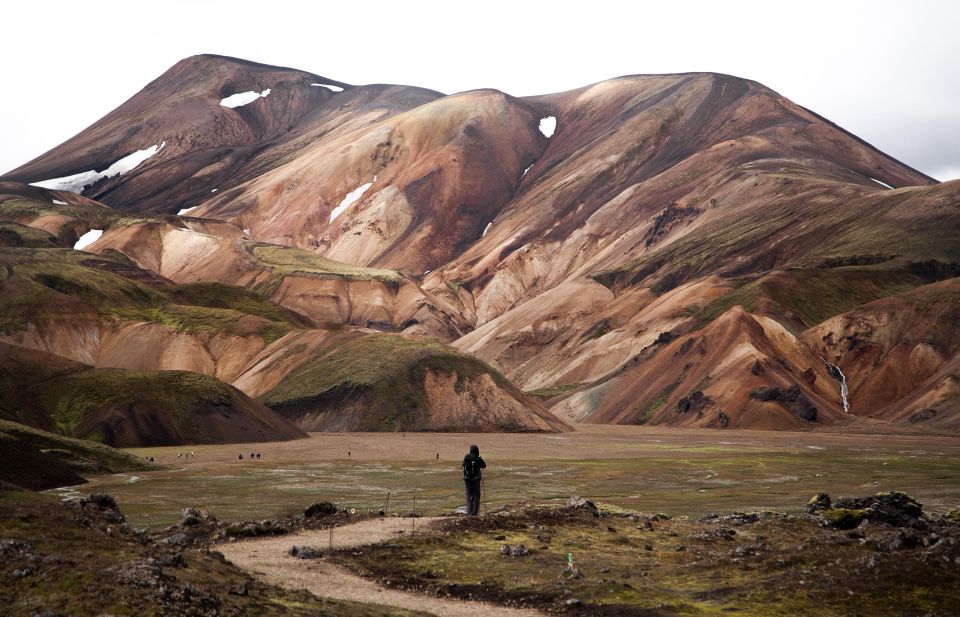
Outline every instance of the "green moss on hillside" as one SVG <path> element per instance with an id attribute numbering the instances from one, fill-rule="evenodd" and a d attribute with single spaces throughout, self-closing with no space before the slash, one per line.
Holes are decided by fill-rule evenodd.
<path id="1" fill-rule="evenodd" d="M 84 482 L 80 475 L 123 472 L 149 469 L 154 467 L 137 457 L 98 443 L 56 435 L 17 423 L 0 420 L 0 480 L 25 488 L 38 490 Z"/>
<path id="2" fill-rule="evenodd" d="M 49 415 L 58 431 L 63 434 L 98 441 L 104 439 L 102 435 L 77 430 L 78 426 L 91 415 L 108 408 L 123 409 L 136 403 L 161 405 L 165 414 L 164 422 L 169 421 L 186 442 L 198 443 L 203 441 L 202 424 L 194 413 L 198 405 L 243 406 L 238 391 L 213 377 L 185 371 L 131 371 L 123 369 L 101 368 L 70 373 L 35 386 L 32 392 L 44 412 Z"/>
<path id="3" fill-rule="evenodd" d="M 698 315 L 699 326 L 705 325 L 737 304 L 750 313 L 770 315 L 798 331 L 816 325 L 829 318 L 871 301 L 907 291 L 923 284 L 923 280 L 906 270 L 869 268 L 860 269 L 844 268 L 825 269 L 811 268 L 776 272 L 750 282 L 741 281 L 734 291 L 717 299 L 702 309 Z"/>
<path id="4" fill-rule="evenodd" d="M 549 399 L 574 390 L 583 385 L 582 381 L 576 383 L 562 384 L 526 391 L 526 394 L 540 398 Z"/>
<path id="5" fill-rule="evenodd" d="M 271 245 L 258 244 L 253 247 L 252 254 L 261 264 L 282 275 L 297 273 L 328 275 L 347 279 L 376 280 L 392 285 L 400 285 L 405 280 L 400 273 L 392 270 L 369 268 L 347 264 L 328 259 L 303 249 Z"/>
<path id="6" fill-rule="evenodd" d="M 58 246 L 55 237 L 42 230 L 12 222 L 4 221 L 0 221 L 0 246 L 11 247 L 52 248 Z"/>
<path id="7" fill-rule="evenodd" d="M 110 256 L 91 256 L 68 249 L 24 249 L 0 248 L 0 278 L 7 279 L 7 289 L 0 292 L 0 332 L 14 332 L 39 319 L 63 317 L 65 313 L 87 312 L 129 321 L 142 321 L 162 324 L 176 330 L 191 333 L 248 333 L 250 328 L 239 329 L 238 322 L 249 314 L 264 320 L 255 331 L 269 343 L 294 327 L 303 327 L 302 318 L 240 287 L 216 283 L 206 283 L 172 286 L 123 260 Z"/>
<path id="8" fill-rule="evenodd" d="M 502 387 L 513 388 L 501 375 L 476 358 L 430 339 L 408 338 L 397 335 L 381 334 L 349 338 L 325 350 L 290 373 L 275 387 L 262 397 L 264 403 L 290 417 L 314 410 L 334 411 L 352 403 L 361 402 L 368 410 L 361 420 L 360 430 L 392 430 L 397 427 L 414 429 L 426 419 L 429 411 L 422 384 L 427 371 L 458 375 L 458 383 L 487 373 Z"/>

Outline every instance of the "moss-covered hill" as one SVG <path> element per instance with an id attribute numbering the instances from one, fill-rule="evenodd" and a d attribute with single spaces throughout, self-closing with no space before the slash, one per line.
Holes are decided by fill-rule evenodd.
<path id="1" fill-rule="evenodd" d="M 302 320 L 295 313 L 281 308 L 252 292 L 238 287 L 217 283 L 199 283 L 176 286 L 152 273 L 137 267 L 119 253 L 96 256 L 67 249 L 0 248 L 0 333 L 8 334 L 20 331 L 39 321 L 78 318 L 152 322 L 183 332 L 216 334 L 222 332 L 245 335 L 254 334 L 269 342 L 281 336 L 292 328 L 302 326 Z"/>
<path id="2" fill-rule="evenodd" d="M 212 377 L 184 371 L 133 371 L 109 368 L 96 369 L 49 354 L 0 343 L 0 383 L 3 391 L 0 395 L 0 417 L 52 431 L 62 435 L 86 439 L 121 447 L 188 444 L 274 441 L 302 437 L 302 433 L 277 414 L 233 387 Z"/>
<path id="3" fill-rule="evenodd" d="M 29 427 L 19 423 L 0 420 L 0 481 L 26 489 L 37 490 L 84 483 L 83 475 L 113 473 L 151 469 L 152 465 L 137 457 L 104 445 L 85 440 L 70 438 Z"/>
<path id="4" fill-rule="evenodd" d="M 306 430 L 350 430 L 373 431 L 411 430 L 564 430 L 565 426 L 529 397 L 518 390 L 493 368 L 472 356 L 430 339 L 383 334 L 366 334 L 343 338 L 292 372 L 260 399 Z"/>

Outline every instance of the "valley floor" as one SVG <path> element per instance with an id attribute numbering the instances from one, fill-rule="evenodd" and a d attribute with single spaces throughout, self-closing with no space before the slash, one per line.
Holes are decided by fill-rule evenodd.
<path id="1" fill-rule="evenodd" d="M 944 511 L 960 504 L 960 437 L 940 435 L 896 435 L 829 432 L 783 432 L 688 430 L 667 428 L 581 425 L 571 434 L 316 433 L 308 439 L 278 443 L 138 449 L 130 452 L 154 458 L 165 470 L 98 477 L 79 491 L 105 491 L 114 496 L 133 525 L 158 526 L 175 523 L 186 506 L 208 507 L 221 520 L 259 519 L 301 512 L 307 504 L 326 499 L 361 513 L 387 506 L 388 513 L 443 514 L 464 503 L 459 463 L 471 443 L 477 443 L 489 466 L 485 473 L 484 509 L 517 502 L 564 503 L 572 494 L 641 511 L 692 516 L 739 510 L 801 511 L 810 496 L 822 491 L 835 495 L 861 495 L 900 489 L 919 499 L 927 511 Z M 260 459 L 249 460 L 250 453 L 260 453 Z M 67 497 L 72 489 L 58 490 Z"/>

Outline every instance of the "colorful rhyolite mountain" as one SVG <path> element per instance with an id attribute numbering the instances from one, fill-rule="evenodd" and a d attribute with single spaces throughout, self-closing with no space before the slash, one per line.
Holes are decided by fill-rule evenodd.
<path id="1" fill-rule="evenodd" d="M 226 399 L 255 416 L 267 406 L 302 430 L 567 430 L 569 422 L 642 423 L 724 428 L 790 429 L 825 425 L 957 428 L 960 413 L 960 182 L 938 183 L 756 82 L 715 73 L 625 76 L 559 94 L 519 98 L 491 89 L 450 95 L 402 85 L 353 86 L 309 73 L 217 56 L 196 56 L 181 61 L 113 112 L 62 145 L 2 177 L 0 196 L 0 337 L 5 343 L 85 365 L 76 377 L 63 377 L 73 390 L 108 367 L 137 373 L 102 373 L 110 382 L 144 383 L 170 368 L 210 376 L 211 388 L 236 387 Z M 55 408 L 57 393 L 42 392 L 5 416 L 15 419 Z M 102 408 L 69 426 L 101 426 Z"/>

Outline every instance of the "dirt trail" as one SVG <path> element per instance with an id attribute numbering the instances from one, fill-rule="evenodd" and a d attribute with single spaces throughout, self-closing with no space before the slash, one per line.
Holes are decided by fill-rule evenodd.
<path id="1" fill-rule="evenodd" d="M 217 547 L 230 561 L 267 582 L 291 589 L 306 589 L 318 596 L 398 607 L 428 612 L 440 617 L 536 617 L 544 614 L 534 610 L 502 607 L 483 603 L 444 598 L 384 588 L 372 581 L 362 578 L 339 566 L 320 560 L 302 560 L 291 557 L 288 552 L 293 545 L 324 549 L 331 545 L 331 536 L 329 530 L 315 530 L 291 535 L 224 544 Z M 385 518 L 368 520 L 333 529 L 332 543 L 333 548 L 350 548 L 379 542 L 411 533 L 411 519 L 397 518 Z M 427 529 L 445 519 L 441 517 L 416 519 L 416 533 Z"/>

